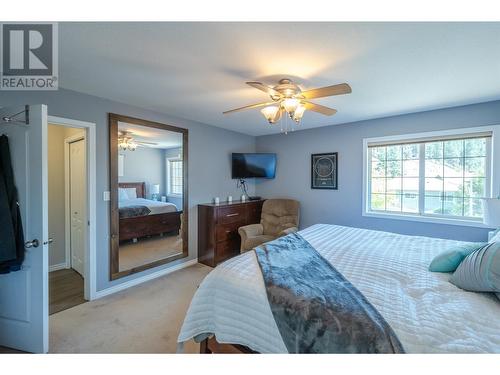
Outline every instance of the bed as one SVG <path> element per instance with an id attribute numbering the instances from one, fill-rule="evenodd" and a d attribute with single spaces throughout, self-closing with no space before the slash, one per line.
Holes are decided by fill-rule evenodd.
<path id="1" fill-rule="evenodd" d="M 450 274 L 428 272 L 427 268 L 434 256 L 456 245 L 459 241 L 405 235 L 333 225 L 317 224 L 298 233 L 354 285 L 380 313 L 390 325 L 398 337 L 407 353 L 500 353 L 500 302 L 493 293 L 480 293 L 466 292 L 456 287 L 448 281 Z M 280 335 L 269 305 L 262 275 L 254 252 L 250 251 L 223 263 L 213 270 L 204 280 L 193 297 L 178 338 L 180 344 L 195 337 L 204 339 L 208 333 L 214 336 L 202 341 L 201 352 L 237 352 L 286 353 L 287 349 Z"/>
<path id="2" fill-rule="evenodd" d="M 119 188 L 124 189 L 135 189 L 136 192 L 135 197 L 124 200 L 119 200 L 119 240 L 122 241 L 166 233 L 179 233 L 181 226 L 181 218 L 182 210 L 178 210 L 176 206 L 169 202 L 162 202 L 145 199 L 145 182 L 129 182 L 127 183 L 119 183 Z M 137 210 L 134 214 L 130 215 L 130 211 L 136 208 L 143 208 L 145 211 Z"/>

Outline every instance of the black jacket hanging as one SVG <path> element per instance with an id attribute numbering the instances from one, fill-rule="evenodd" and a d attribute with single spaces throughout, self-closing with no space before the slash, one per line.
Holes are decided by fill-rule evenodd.
<path id="1" fill-rule="evenodd" d="M 14 182 L 14 176 L 12 168 L 10 150 L 7 136 L 3 135 L 0 138 L 0 274 L 19 270 L 23 262 L 25 252 L 23 231 L 17 192 Z"/>

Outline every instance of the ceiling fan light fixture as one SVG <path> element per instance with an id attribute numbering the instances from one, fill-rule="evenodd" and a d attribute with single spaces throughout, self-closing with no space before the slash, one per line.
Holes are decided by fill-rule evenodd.
<path id="1" fill-rule="evenodd" d="M 298 99 L 292 98 L 285 98 L 282 103 L 284 108 L 289 114 L 293 114 L 297 108 L 300 104 L 300 102 Z"/>
<path id="2" fill-rule="evenodd" d="M 137 149 L 138 145 L 131 137 L 127 137 L 126 135 L 121 135 L 118 139 L 118 147 L 120 151 L 134 151 Z"/>
<path id="3" fill-rule="evenodd" d="M 129 151 L 135 151 L 138 146 L 138 144 L 133 141 L 129 141 L 127 147 Z"/>
<path id="4" fill-rule="evenodd" d="M 119 139 L 118 144 L 118 148 L 122 151 L 128 150 L 127 149 L 128 145 L 127 141 L 123 139 Z"/>
<path id="5" fill-rule="evenodd" d="M 292 119 L 296 122 L 299 123 L 301 120 L 303 116 L 306 109 L 305 106 L 304 106 L 300 104 L 293 113 Z"/>
<path id="6" fill-rule="evenodd" d="M 267 106 L 261 110 L 261 112 L 269 123 L 272 124 L 276 122 L 279 118 L 278 114 L 280 109 L 278 106 Z"/>

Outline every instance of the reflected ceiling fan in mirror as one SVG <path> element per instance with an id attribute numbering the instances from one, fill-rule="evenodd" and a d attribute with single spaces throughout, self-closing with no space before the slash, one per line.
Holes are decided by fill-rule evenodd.
<path id="1" fill-rule="evenodd" d="M 148 147 L 153 146 L 158 144 L 153 142 L 140 141 L 134 138 L 132 132 L 128 131 L 119 131 L 118 138 L 118 148 L 122 151 L 135 151 L 139 146 L 144 147 Z"/>
<path id="2" fill-rule="evenodd" d="M 287 114 L 295 123 L 299 124 L 306 110 L 313 111 L 328 116 L 334 115 L 337 111 L 333 109 L 311 102 L 310 99 L 314 99 L 331 96 L 348 94 L 352 92 L 351 87 L 346 83 L 339 84 L 325 87 L 302 91 L 300 87 L 289 79 L 284 78 L 280 80 L 278 85 L 271 87 L 267 86 L 260 82 L 245 82 L 249 85 L 268 94 L 271 100 L 266 102 L 254 104 L 226 111 L 222 114 L 228 114 L 244 110 L 264 107 L 260 111 L 271 125 L 276 123 Z"/>

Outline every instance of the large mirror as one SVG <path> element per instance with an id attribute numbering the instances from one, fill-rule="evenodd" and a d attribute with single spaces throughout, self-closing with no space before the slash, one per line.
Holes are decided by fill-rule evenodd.
<path id="1" fill-rule="evenodd" d="M 188 130 L 174 126 L 113 114 L 109 114 L 111 214 L 110 221 L 111 248 L 110 261 L 110 278 L 115 279 L 167 263 L 188 255 L 188 203 L 187 188 Z"/>

